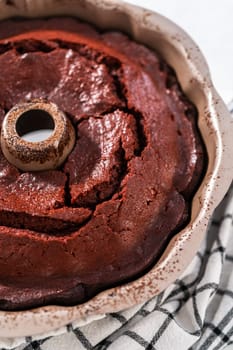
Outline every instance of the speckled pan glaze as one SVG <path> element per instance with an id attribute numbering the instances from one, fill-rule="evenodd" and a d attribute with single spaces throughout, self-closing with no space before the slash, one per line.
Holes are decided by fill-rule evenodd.
<path id="1" fill-rule="evenodd" d="M 1 146 L 3 153 L 10 163 L 22 170 L 27 171 L 35 171 L 55 169 L 62 164 L 72 150 L 75 143 L 75 131 L 70 121 L 58 107 L 53 103 L 40 99 L 32 101 L 29 103 L 22 103 L 15 106 L 8 112 L 3 121 L 1 133 Z M 54 130 L 48 138 L 39 142 L 32 142 L 26 141 L 18 135 L 16 128 L 17 122 L 23 114 L 32 110 L 41 110 L 48 113 L 52 118 L 54 122 Z"/>
<path id="2" fill-rule="evenodd" d="M 53 330 L 75 320 L 79 321 L 80 325 L 91 321 L 108 312 L 115 312 L 146 300 L 162 291 L 180 275 L 191 261 L 205 235 L 208 222 L 213 211 L 222 199 L 230 184 L 233 172 L 233 158 L 230 153 L 233 146 L 233 121 L 226 107 L 213 86 L 207 64 L 198 47 L 184 31 L 169 20 L 156 13 L 115 0 L 15 0 L 7 1 L 1 0 L 0 5 L 0 19 L 15 16 L 26 16 L 30 17 L 64 15 L 72 15 L 88 21 L 101 28 L 121 30 L 129 34 L 137 40 L 155 49 L 162 54 L 169 64 L 175 68 L 180 82 L 184 91 L 195 104 L 199 111 L 199 126 L 208 152 L 209 162 L 206 175 L 193 201 L 191 217 L 191 222 L 173 238 L 158 263 L 144 276 L 130 283 L 104 291 L 84 304 L 72 307 L 47 306 L 28 311 L 12 312 L 0 312 L 0 337 L 13 337 L 37 334 Z"/>

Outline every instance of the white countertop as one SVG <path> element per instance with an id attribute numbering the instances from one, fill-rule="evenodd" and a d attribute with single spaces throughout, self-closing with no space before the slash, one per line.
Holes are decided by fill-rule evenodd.
<path id="1" fill-rule="evenodd" d="M 188 32 L 199 46 L 207 60 L 216 89 L 227 103 L 233 98 L 233 0 L 197 0 L 193 1 L 189 0 L 128 0 L 126 1 L 158 12 L 166 16 L 175 22 Z"/>

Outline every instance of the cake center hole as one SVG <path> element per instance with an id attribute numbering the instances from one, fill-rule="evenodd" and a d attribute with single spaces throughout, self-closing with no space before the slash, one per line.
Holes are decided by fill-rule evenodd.
<path id="1" fill-rule="evenodd" d="M 52 117 L 47 111 L 39 109 L 32 109 L 23 113 L 18 119 L 16 125 L 16 130 L 19 136 L 23 139 L 30 142 L 37 142 L 46 140 L 52 133 L 55 127 L 54 119 Z"/>

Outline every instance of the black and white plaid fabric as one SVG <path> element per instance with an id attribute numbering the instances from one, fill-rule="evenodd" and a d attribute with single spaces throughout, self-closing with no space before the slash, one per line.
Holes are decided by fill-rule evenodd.
<path id="1" fill-rule="evenodd" d="M 31 337 L 16 339 L 0 339 L 1 349 L 34 350 L 89 350 L 93 349 L 100 350 L 132 350 L 136 349 L 157 350 L 171 350 L 175 349 L 184 350 L 216 350 L 226 348 L 233 349 L 233 184 L 221 204 L 216 210 L 210 223 L 206 238 L 192 262 L 180 278 L 164 292 L 143 304 L 121 312 L 109 314 L 100 319 L 78 328 L 75 323 L 54 332 L 37 337 Z M 233 102 L 230 107 L 233 112 Z"/>

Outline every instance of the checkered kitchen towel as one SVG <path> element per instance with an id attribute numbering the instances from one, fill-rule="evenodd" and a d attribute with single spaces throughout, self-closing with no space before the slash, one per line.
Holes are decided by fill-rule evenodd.
<path id="1" fill-rule="evenodd" d="M 0 339 L 1 349 L 33 350 L 81 350 L 86 349 L 107 350 L 132 350 L 136 349 L 157 350 L 214 350 L 226 348 L 233 349 L 233 184 L 220 206 L 216 210 L 210 223 L 206 239 L 190 265 L 179 279 L 164 292 L 145 303 L 121 312 L 109 314 L 101 319 L 79 328 L 74 323 L 52 333 L 38 337 L 30 337 L 11 340 L 7 339 Z"/>

